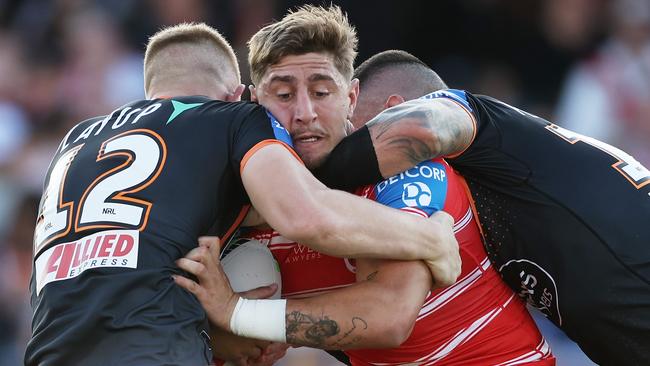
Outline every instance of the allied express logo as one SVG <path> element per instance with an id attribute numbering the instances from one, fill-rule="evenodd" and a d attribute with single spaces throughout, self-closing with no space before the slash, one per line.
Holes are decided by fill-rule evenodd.
<path id="1" fill-rule="evenodd" d="M 126 268 L 137 268 L 139 237 L 139 230 L 109 230 L 92 234 L 73 242 L 63 243 L 53 246 L 42 253 L 35 262 L 35 276 L 38 296 L 45 285 L 52 282 L 70 279 L 78 276 L 86 270 L 94 268 L 119 267 Z"/>

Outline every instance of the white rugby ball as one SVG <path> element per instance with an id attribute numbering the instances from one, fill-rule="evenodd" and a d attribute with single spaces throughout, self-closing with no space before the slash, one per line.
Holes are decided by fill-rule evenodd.
<path id="1" fill-rule="evenodd" d="M 246 291 L 263 286 L 267 286 L 273 283 L 278 284 L 278 289 L 271 298 L 274 299 L 279 299 L 281 294 L 281 277 L 279 266 L 268 247 L 256 240 L 249 240 L 238 246 L 221 259 L 221 263 L 224 271 L 227 276 L 234 291 L 239 292 Z"/>

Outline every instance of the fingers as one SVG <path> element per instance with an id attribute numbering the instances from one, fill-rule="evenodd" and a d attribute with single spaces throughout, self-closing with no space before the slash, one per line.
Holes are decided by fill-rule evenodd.
<path id="1" fill-rule="evenodd" d="M 265 299 L 269 298 L 275 294 L 278 289 L 278 285 L 274 283 L 267 286 L 263 286 L 253 289 L 239 293 L 240 296 L 249 299 Z"/>
<path id="2" fill-rule="evenodd" d="M 219 237 L 213 236 L 202 236 L 198 238 L 199 247 L 200 246 L 209 248 L 213 245 L 219 245 L 220 241 Z"/>
<path id="3" fill-rule="evenodd" d="M 210 261 L 210 251 L 211 250 L 206 247 L 200 246 L 189 251 L 185 256 L 185 258 L 195 261 L 199 262 L 206 263 Z"/>
<path id="4" fill-rule="evenodd" d="M 215 236 L 202 236 L 198 238 L 199 248 L 208 248 L 210 252 L 213 256 L 218 259 L 220 254 L 221 249 L 221 245 L 220 238 Z"/>
<path id="5" fill-rule="evenodd" d="M 175 283 L 181 287 L 192 293 L 196 296 L 198 297 L 198 293 L 202 292 L 202 288 L 194 281 L 182 276 L 176 275 L 172 275 L 172 277 Z"/>
<path id="6" fill-rule="evenodd" d="M 282 343 L 273 342 L 266 347 L 263 351 L 260 357 L 249 361 L 249 365 L 262 366 L 268 366 L 272 365 L 280 359 L 286 355 L 286 352 L 290 345 Z"/>
<path id="7" fill-rule="evenodd" d="M 176 261 L 177 266 L 181 269 L 196 276 L 201 280 L 201 277 L 203 277 L 207 271 L 207 267 L 204 263 L 194 260 L 186 258 L 181 258 Z"/>
<path id="8" fill-rule="evenodd" d="M 453 226 L 454 222 L 454 218 L 452 216 L 445 212 L 441 210 L 434 212 L 430 217 L 430 219 L 437 221 L 443 224 Z"/>
<path id="9" fill-rule="evenodd" d="M 459 256 L 456 258 L 451 258 L 445 261 L 437 260 L 438 261 L 424 260 L 433 276 L 434 282 L 434 288 L 446 287 L 456 282 L 457 279 L 461 272 L 461 261 Z"/>

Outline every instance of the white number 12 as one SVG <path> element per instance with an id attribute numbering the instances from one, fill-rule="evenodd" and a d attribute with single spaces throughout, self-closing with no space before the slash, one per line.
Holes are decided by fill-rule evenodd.
<path id="1" fill-rule="evenodd" d="M 127 196 L 145 188 L 156 180 L 163 168 L 166 158 L 166 147 L 162 138 L 152 130 L 136 129 L 115 136 L 102 143 L 96 161 L 118 156 L 126 156 L 126 162 L 101 174 L 87 187 L 79 200 L 74 224 L 75 232 L 97 228 L 126 228 L 144 230 L 152 203 Z M 35 229 L 34 246 L 35 254 L 48 243 L 69 233 L 72 226 L 72 220 L 75 202 L 63 202 L 63 192 L 68 171 L 78 152 L 85 145 L 79 145 L 64 153 L 54 164 L 44 193 L 39 218 Z"/>

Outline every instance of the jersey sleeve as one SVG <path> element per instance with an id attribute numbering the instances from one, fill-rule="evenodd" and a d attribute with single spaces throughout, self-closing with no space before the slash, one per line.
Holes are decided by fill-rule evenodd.
<path id="1" fill-rule="evenodd" d="M 531 155 L 544 156 L 535 150 L 539 147 L 529 137 L 533 131 L 545 128 L 549 123 L 538 117 L 490 97 L 484 96 L 475 96 L 467 92 L 449 90 L 446 96 L 455 100 L 470 112 L 474 118 L 475 126 L 474 135 L 471 144 L 462 152 L 446 159 L 456 170 L 467 178 L 480 179 L 482 183 L 497 186 L 518 186 L 530 178 L 532 171 L 524 156 Z"/>
<path id="2" fill-rule="evenodd" d="M 359 187 L 374 183 L 384 178 L 380 172 L 377 158 L 369 131 L 367 126 L 364 126 L 340 141 L 320 167 L 316 169 L 313 173 L 321 182 L 331 188 L 345 190 L 350 192 Z"/>
<path id="3" fill-rule="evenodd" d="M 231 143 L 231 163 L 238 173 L 242 171 L 247 161 L 261 148 L 269 144 L 278 144 L 287 148 L 300 162 L 300 159 L 293 149 L 292 141 L 288 132 L 272 114 L 263 108 L 255 106 L 243 117 L 238 127 L 235 131 Z"/>
<path id="4" fill-rule="evenodd" d="M 444 207 L 447 196 L 448 188 L 448 179 L 446 166 L 441 161 L 427 161 L 421 163 L 410 169 L 397 175 L 391 177 L 375 185 L 369 197 L 384 205 L 407 212 L 425 217 L 427 217 L 440 210 Z"/>

